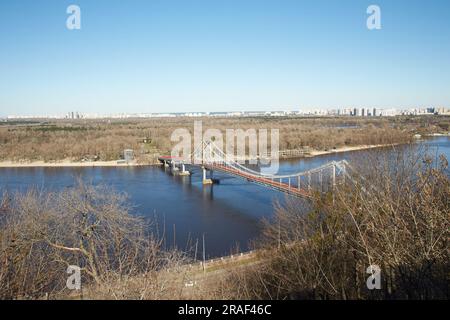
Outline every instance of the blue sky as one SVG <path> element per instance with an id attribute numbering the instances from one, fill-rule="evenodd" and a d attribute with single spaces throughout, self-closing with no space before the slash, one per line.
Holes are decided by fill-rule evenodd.
<path id="1" fill-rule="evenodd" d="M 69 111 L 108 113 L 262 110 L 296 110 L 300 108 L 357 106 L 376 107 L 450 106 L 450 0 L 421 1 L 415 0 L 340 0 L 291 1 L 285 0 L 180 0 L 131 0 L 127 1 L 115 0 L 11 0 L 0 2 L 0 116 L 12 114 L 63 114 Z M 366 27 L 366 8 L 372 4 L 380 5 L 382 15 L 382 30 L 369 31 Z M 66 8 L 71 4 L 80 5 L 82 30 L 69 31 L 66 27 Z"/>

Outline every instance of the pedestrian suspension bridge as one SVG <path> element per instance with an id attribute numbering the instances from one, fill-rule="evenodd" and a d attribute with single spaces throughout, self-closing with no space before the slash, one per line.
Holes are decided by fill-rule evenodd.
<path id="1" fill-rule="evenodd" d="M 196 166 L 202 168 L 202 180 L 203 184 L 212 184 L 214 181 L 212 177 L 214 171 L 220 172 L 243 179 L 273 189 L 292 195 L 302 197 L 311 197 L 314 192 L 326 192 L 331 191 L 335 188 L 337 184 L 345 182 L 345 178 L 352 179 L 347 171 L 350 167 L 347 161 L 343 160 L 339 161 L 333 161 L 313 169 L 296 173 L 283 175 L 272 174 L 254 170 L 236 161 L 234 155 L 227 155 L 211 141 L 201 143 L 190 156 L 184 158 L 168 156 L 162 156 L 157 159 L 167 167 L 171 167 L 174 174 L 181 175 L 188 175 L 191 173 L 186 170 L 186 166 Z"/>

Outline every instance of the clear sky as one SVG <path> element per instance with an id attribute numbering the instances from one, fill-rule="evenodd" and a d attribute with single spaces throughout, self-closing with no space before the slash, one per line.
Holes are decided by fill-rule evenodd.
<path id="1" fill-rule="evenodd" d="M 1 0 L 0 5 L 0 116 L 11 115 L 63 114 L 69 111 L 115 113 L 260 110 L 296 110 L 300 108 L 321 107 L 327 108 L 348 106 L 375 107 L 450 106 L 450 0 L 327 0 L 270 0 L 141 0 Z M 366 8 L 372 4 L 380 5 L 382 29 L 369 31 L 366 26 Z M 66 29 L 67 8 L 71 3 L 81 7 L 81 30 Z"/>

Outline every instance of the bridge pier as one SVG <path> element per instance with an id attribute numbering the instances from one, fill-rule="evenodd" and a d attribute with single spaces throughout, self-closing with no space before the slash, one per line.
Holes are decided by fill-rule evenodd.
<path id="1" fill-rule="evenodd" d="M 171 161 L 172 172 L 173 174 L 177 174 L 179 171 L 179 169 L 176 165 L 175 161 Z"/>
<path id="2" fill-rule="evenodd" d="M 190 172 L 185 169 L 185 164 L 183 163 L 181 163 L 181 171 L 179 171 L 179 175 L 184 176 L 189 176 L 190 174 Z"/>
<path id="3" fill-rule="evenodd" d="M 206 169 L 203 165 L 202 168 L 202 181 L 203 185 L 208 185 L 213 184 L 213 181 L 210 177 L 209 180 L 206 176 Z"/>

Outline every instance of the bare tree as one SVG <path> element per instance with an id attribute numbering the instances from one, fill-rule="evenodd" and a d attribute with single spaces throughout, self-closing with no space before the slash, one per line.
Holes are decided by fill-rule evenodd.
<path id="1" fill-rule="evenodd" d="M 2 213 L 0 239 L 1 243 L 0 260 L 0 298 L 22 298 L 65 297 L 73 293 L 66 289 L 67 266 L 71 265 L 80 266 L 85 293 L 98 298 L 145 298 L 168 294 L 163 286 L 158 288 L 154 285 L 166 280 L 160 279 L 162 272 L 168 268 L 176 268 L 181 265 L 185 258 L 181 253 L 163 251 L 160 246 L 161 242 L 152 236 L 151 227 L 144 219 L 129 213 L 129 206 L 125 196 L 103 186 L 86 185 L 78 181 L 75 187 L 58 192 L 40 192 L 33 190 L 23 194 L 18 193 L 11 197 L 5 194 L 1 203 Z"/>

